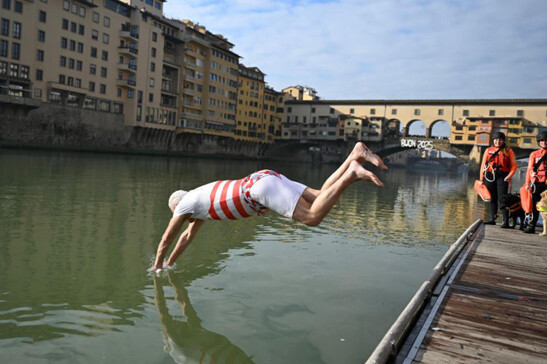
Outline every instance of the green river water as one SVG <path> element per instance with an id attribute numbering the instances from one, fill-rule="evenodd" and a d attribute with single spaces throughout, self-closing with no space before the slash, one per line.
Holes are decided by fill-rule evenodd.
<path id="1" fill-rule="evenodd" d="M 317 189 L 337 166 L 104 154 L 7 150 L 0 151 L 0 363 L 300 363 L 363 363 L 446 250 L 475 219 L 484 217 L 484 204 L 478 201 L 472 189 L 472 179 L 461 175 L 392 170 L 378 175 L 387 184 L 383 189 L 364 183 L 352 185 L 320 226 L 310 228 L 272 213 L 233 222 L 206 222 L 198 236 L 171 271 L 156 275 L 149 272 L 157 245 L 170 217 L 166 199 L 174 189 L 190 189 L 214 180 L 239 178 L 266 166 Z"/>

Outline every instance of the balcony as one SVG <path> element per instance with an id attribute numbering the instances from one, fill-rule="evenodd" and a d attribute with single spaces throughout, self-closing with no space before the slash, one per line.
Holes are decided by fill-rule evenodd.
<path id="1" fill-rule="evenodd" d="M 190 95 L 194 95 L 195 93 L 195 91 L 193 89 L 189 88 L 184 88 L 183 91 L 184 94 Z"/>
<path id="2" fill-rule="evenodd" d="M 121 29 L 119 33 L 120 38 L 124 39 L 122 38 L 128 39 L 132 41 L 138 41 L 139 37 L 138 32 L 134 31 L 131 31 L 127 29 Z"/>
<path id="3" fill-rule="evenodd" d="M 134 58 L 136 58 L 138 54 L 138 49 L 135 47 L 121 46 L 119 47 L 118 47 L 120 54 L 128 56 Z"/>
<path id="4" fill-rule="evenodd" d="M 203 120 L 203 115 L 187 111 L 183 111 L 181 115 L 186 118 L 192 119 Z"/>
<path id="5" fill-rule="evenodd" d="M 185 80 L 191 82 L 195 82 L 195 77 L 187 74 L 185 74 L 184 77 Z"/>
<path id="6" fill-rule="evenodd" d="M 118 70 L 123 71 L 124 71 L 136 74 L 137 70 L 137 66 L 136 64 L 124 63 L 119 63 L 118 66 Z"/>
<path id="7" fill-rule="evenodd" d="M 134 89 L 136 88 L 136 82 L 135 80 L 127 79 L 119 79 L 118 78 L 117 83 L 118 86 L 127 88 Z"/>

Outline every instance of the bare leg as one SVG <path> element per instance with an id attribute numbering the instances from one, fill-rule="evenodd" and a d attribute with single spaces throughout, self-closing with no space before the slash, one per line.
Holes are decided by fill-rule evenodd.
<path id="1" fill-rule="evenodd" d="M 351 160 L 345 172 L 325 190 L 322 190 L 312 203 L 308 201 L 301 195 L 293 214 L 293 219 L 312 226 L 318 225 L 324 218 L 336 203 L 341 195 L 347 187 L 358 180 L 371 181 L 379 186 L 383 186 L 383 184 L 376 175 L 362 167 L 358 161 Z"/>
<path id="2" fill-rule="evenodd" d="M 324 183 L 320 191 L 325 191 L 346 172 L 352 161 L 357 161 L 361 163 L 369 162 L 385 170 L 387 167 L 379 157 L 367 148 L 365 144 L 361 142 L 357 142 L 354 147 L 352 151 L 346 159 L 342 164 Z"/>

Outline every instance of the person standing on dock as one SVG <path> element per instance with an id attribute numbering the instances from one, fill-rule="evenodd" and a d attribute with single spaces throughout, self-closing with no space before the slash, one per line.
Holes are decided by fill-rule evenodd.
<path id="1" fill-rule="evenodd" d="M 153 270 L 164 269 L 164 259 L 170 246 L 186 221 L 190 222 L 187 229 L 183 232 L 167 261 L 167 266 L 173 265 L 178 257 L 190 244 L 205 220 L 238 219 L 255 215 L 262 215 L 266 210 L 270 209 L 286 217 L 303 223 L 310 226 L 318 225 L 325 217 L 347 187 L 358 181 L 370 181 L 379 186 L 384 185 L 375 174 L 365 169 L 361 164 L 367 162 L 383 169 L 387 169 L 382 160 L 359 141 L 342 165 L 326 180 L 320 190 L 313 189 L 297 182 L 290 180 L 277 172 L 270 170 L 261 170 L 239 180 L 227 180 L 212 182 L 188 192 L 180 190 L 173 193 L 169 198 L 168 205 L 173 214 L 158 246 Z"/>
<path id="2" fill-rule="evenodd" d="M 511 181 L 511 177 L 515 174 L 517 167 L 516 159 L 513 151 L 505 144 L 506 138 L 504 132 L 496 132 L 492 134 L 492 146 L 486 149 L 483 155 L 479 179 L 488 189 L 491 195 L 490 208 L 490 219 L 484 223 L 495 225 L 499 205 L 501 206 L 503 197 L 507 194 L 509 185 Z M 500 228 L 509 228 L 508 219 L 508 210 L 503 208 L 502 212 L 503 222 Z"/>
<path id="3" fill-rule="evenodd" d="M 526 175 L 526 179 L 525 184 L 526 188 L 532 191 L 533 211 L 532 209 L 533 217 L 531 222 L 524 230 L 525 233 L 535 233 L 535 226 L 539 217 L 539 213 L 536 206 L 537 202 L 541 199 L 541 193 L 546 190 L 547 168 L 547 131 L 542 131 L 535 137 L 540 148 L 534 151 L 530 155 Z"/>

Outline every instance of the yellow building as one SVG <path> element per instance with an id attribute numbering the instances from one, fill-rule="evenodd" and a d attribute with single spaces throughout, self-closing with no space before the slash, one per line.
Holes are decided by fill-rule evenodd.
<path id="1" fill-rule="evenodd" d="M 283 103 L 283 93 L 276 91 L 266 85 L 264 92 L 264 124 L 266 127 L 266 138 L 268 142 L 270 142 L 281 138 L 281 124 L 284 114 Z"/>
<path id="2" fill-rule="evenodd" d="M 298 86 L 291 86 L 283 89 L 282 92 L 287 95 L 287 100 L 311 101 L 315 100 L 319 100 L 316 90 L 310 87 L 297 85 Z"/>
<path id="3" fill-rule="evenodd" d="M 486 146 L 490 145 L 491 139 L 491 135 L 495 132 L 500 131 L 506 134 L 506 142 L 508 146 L 531 149 L 536 147 L 535 136 L 538 132 L 538 126 L 523 117 L 479 117 L 468 117 L 462 120 L 457 120 L 451 124 L 450 141 L 453 144 Z"/>
<path id="4" fill-rule="evenodd" d="M 268 126 L 264 118 L 264 93 L 265 89 L 264 74 L 256 67 L 247 67 L 241 64 L 239 65 L 238 94 L 236 135 L 236 139 L 252 141 L 266 142 Z"/>

